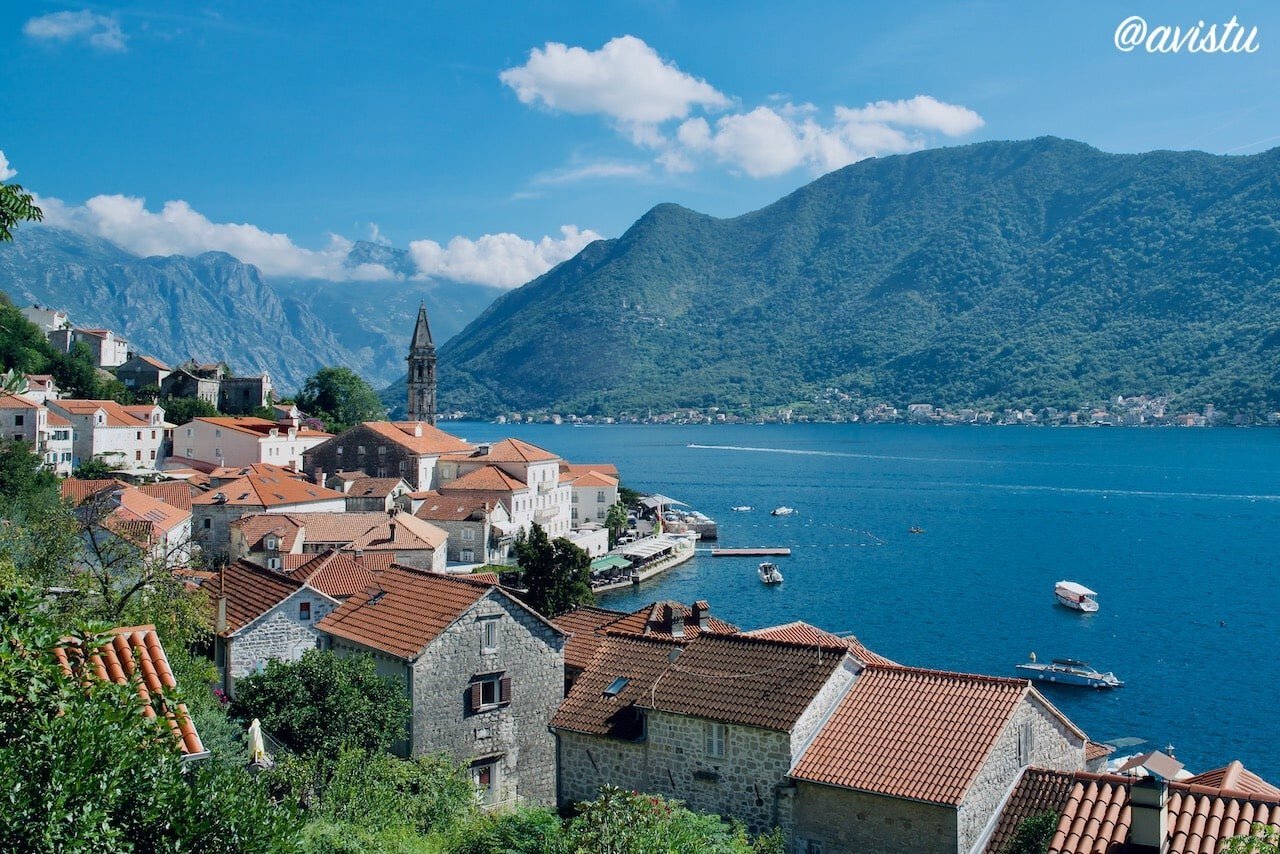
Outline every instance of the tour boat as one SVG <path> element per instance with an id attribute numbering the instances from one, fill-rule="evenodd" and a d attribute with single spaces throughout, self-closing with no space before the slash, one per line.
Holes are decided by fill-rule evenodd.
<path id="1" fill-rule="evenodd" d="M 1095 598 L 1098 594 L 1094 591 L 1075 582 L 1069 581 L 1059 581 L 1055 587 L 1055 595 L 1059 603 L 1067 607 L 1084 612 L 1098 612 L 1099 606 Z"/>
<path id="2" fill-rule="evenodd" d="M 1048 664 L 1035 663 L 1034 656 L 1031 662 L 1017 665 L 1017 669 L 1025 672 L 1029 678 L 1040 681 L 1068 685 L 1072 685 L 1105 689 L 1123 687 L 1124 682 L 1110 672 L 1103 673 L 1091 667 L 1086 662 L 1070 659 L 1054 659 Z"/>
<path id="3" fill-rule="evenodd" d="M 776 516 L 787 516 L 794 515 L 797 511 L 793 508 L 784 506 L 780 506 L 771 511 L 771 515 Z"/>
<path id="4" fill-rule="evenodd" d="M 739 506 L 734 506 L 730 509 L 737 512 L 749 512 L 755 509 L 751 506 L 745 505 Z"/>
<path id="5" fill-rule="evenodd" d="M 758 573 L 761 581 L 767 585 L 778 584 L 784 581 L 783 576 L 775 563 L 765 562 L 758 565 Z"/>

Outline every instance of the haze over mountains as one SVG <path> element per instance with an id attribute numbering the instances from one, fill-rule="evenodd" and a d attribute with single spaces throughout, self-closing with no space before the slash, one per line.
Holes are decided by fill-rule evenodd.
<path id="1" fill-rule="evenodd" d="M 1188 151 L 1109 155 L 1079 142 L 1042 138 L 1016 142 L 991 142 L 864 161 L 821 177 L 768 207 L 731 219 L 716 219 L 673 205 L 658 205 L 617 239 L 599 242 L 520 289 L 504 294 L 440 352 L 441 408 L 484 413 L 538 410 L 606 414 L 714 406 L 741 412 L 805 401 L 834 388 L 858 400 L 962 406 L 1076 406 L 1117 395 L 1172 394 L 1182 407 L 1214 403 L 1222 410 L 1274 411 L 1280 377 L 1280 149 L 1236 158 Z M 402 385 L 388 390 L 388 401 L 403 400 Z"/>
<path id="2" fill-rule="evenodd" d="M 110 327 L 124 335 L 138 350 L 174 364 L 192 356 L 201 361 L 223 359 L 241 373 L 269 372 L 281 390 L 296 390 L 310 373 L 329 365 L 346 365 L 380 386 L 403 373 L 405 350 L 419 302 L 425 299 L 440 341 L 460 330 L 502 291 L 496 288 L 464 284 L 410 280 L 413 270 L 406 251 L 364 241 L 354 244 L 347 263 L 382 263 L 405 279 L 368 282 L 265 279 L 257 268 L 219 251 L 194 256 L 138 257 L 107 241 L 58 227 L 32 226 L 17 230 L 14 242 L 0 250 L 0 287 L 20 305 L 37 303 L 67 310 L 77 325 Z"/>

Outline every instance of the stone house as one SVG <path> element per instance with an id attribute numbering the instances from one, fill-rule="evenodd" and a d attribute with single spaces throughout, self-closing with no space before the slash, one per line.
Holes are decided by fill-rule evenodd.
<path id="1" fill-rule="evenodd" d="M 48 331 L 46 335 L 51 345 L 63 353 L 69 353 L 78 344 L 83 343 L 89 348 L 96 366 L 103 368 L 115 368 L 125 363 L 129 357 L 129 344 L 127 340 L 108 329 L 90 328 L 60 328 Z"/>
<path id="2" fill-rule="evenodd" d="M 307 574 L 291 576 L 271 571 L 243 559 L 225 566 L 211 584 L 210 595 L 215 605 L 215 660 L 224 690 L 233 695 L 236 680 L 261 670 L 270 659 L 290 661 L 299 659 L 306 651 L 320 646 L 321 635 L 316 628 L 318 621 L 341 603 L 338 599 L 309 584 Z"/>
<path id="3" fill-rule="evenodd" d="M 180 365 L 161 381 L 161 396 L 198 399 L 217 407 L 219 400 L 220 379 L 213 377 L 203 377 Z"/>
<path id="4" fill-rule="evenodd" d="M 349 552 L 382 564 L 394 563 L 440 573 L 446 570 L 447 531 L 404 513 L 394 511 L 390 513 L 378 512 L 260 513 L 242 517 L 229 524 L 228 556 L 232 559 L 247 559 L 271 569 L 280 570 L 296 564 L 290 557 L 313 555 L 331 549 Z"/>
<path id="5" fill-rule="evenodd" d="M 1092 854 L 1096 852 L 1160 852 L 1164 854 L 1202 854 L 1219 851 L 1226 839 L 1251 833 L 1256 822 L 1275 832 L 1280 831 L 1280 789 L 1245 768 L 1239 761 L 1191 777 L 1176 760 L 1157 751 L 1133 758 L 1122 773 L 1065 772 L 1039 768 L 1027 768 L 1006 800 L 1003 809 L 980 849 L 984 854 L 1002 854 L 1024 820 L 1049 811 L 1060 816 L 1047 850 L 1051 854 Z"/>
<path id="6" fill-rule="evenodd" d="M 69 475 L 71 471 L 74 445 L 73 426 L 69 420 L 33 399 L 29 395 L 0 392 L 0 433 L 4 438 L 26 442 L 33 453 L 40 457 L 45 467 L 60 475 Z"/>
<path id="7" fill-rule="evenodd" d="M 557 627 L 495 585 L 394 567 L 380 574 L 376 586 L 356 594 L 320 622 L 319 629 L 329 635 L 332 650 L 339 655 L 372 654 L 380 672 L 401 678 L 412 701 L 411 724 L 400 752 L 415 755 L 440 751 L 467 765 L 486 805 L 522 804 L 553 805 L 556 798 L 556 749 L 548 725 L 562 698 L 564 635 Z"/>
<path id="8" fill-rule="evenodd" d="M 273 384 L 268 374 L 264 373 L 260 375 L 239 377 L 235 376 L 223 376 L 219 385 L 217 406 L 220 411 L 230 414 L 249 414 L 272 403 L 274 396 Z"/>
<path id="9" fill-rule="evenodd" d="M 134 354 L 115 370 L 117 379 L 128 389 L 134 391 L 148 387 L 155 387 L 158 393 L 164 379 L 172 373 L 172 369 L 164 363 L 152 357 Z"/>
<path id="10" fill-rule="evenodd" d="M 152 560 L 161 562 L 170 567 L 185 566 L 192 558 L 191 513 L 146 493 L 141 489 L 123 484 L 99 491 L 80 507 L 96 517 L 101 529 L 138 548 Z"/>
<path id="11" fill-rule="evenodd" d="M 514 538 L 514 529 L 505 505 L 500 501 L 491 502 L 485 498 L 462 494 L 446 496 L 436 492 L 410 493 L 407 497 L 414 510 L 413 515 L 446 531 L 448 535 L 447 546 L 447 561 L 464 564 L 479 563 L 503 564 L 507 561 Z"/>
<path id="12" fill-rule="evenodd" d="M 473 446 L 425 422 L 394 422 L 380 421 L 357 424 L 337 436 L 312 448 L 304 454 L 303 470 L 312 476 L 317 483 L 328 483 L 327 478 L 339 472 L 360 470 L 376 478 L 398 477 L 404 480 L 415 490 L 431 490 L 437 485 L 437 462 L 445 455 L 472 452 Z"/>
<path id="13" fill-rule="evenodd" d="M 52 399 L 55 400 L 61 397 L 61 393 L 52 375 L 42 374 L 28 374 L 26 377 L 28 388 L 22 395 L 35 402 L 43 404 Z"/>
<path id="14" fill-rule="evenodd" d="M 257 474 L 253 473 L 229 482 L 220 482 L 208 491 L 192 500 L 193 538 L 207 554 L 219 557 L 229 555 L 231 543 L 230 524 L 244 516 L 261 513 L 282 514 L 297 512 L 342 512 L 345 508 L 345 500 L 342 494 L 293 477 L 272 473 Z"/>
<path id="15" fill-rule="evenodd" d="M 342 480 L 340 490 L 347 495 L 347 512 L 374 511 L 388 512 L 398 508 L 400 497 L 409 493 L 411 489 L 406 481 L 399 477 L 377 478 L 365 476 Z"/>

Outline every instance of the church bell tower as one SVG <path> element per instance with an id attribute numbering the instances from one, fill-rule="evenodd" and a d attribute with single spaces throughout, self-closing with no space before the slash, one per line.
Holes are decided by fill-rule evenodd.
<path id="1" fill-rule="evenodd" d="M 408 399 L 407 416 L 410 421 L 423 421 L 433 425 L 436 420 L 436 353 L 429 326 L 427 313 L 424 302 L 420 307 L 407 359 L 408 365 Z"/>

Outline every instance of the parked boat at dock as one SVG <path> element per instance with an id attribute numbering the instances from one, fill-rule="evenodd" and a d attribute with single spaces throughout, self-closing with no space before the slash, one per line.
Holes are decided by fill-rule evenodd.
<path id="1" fill-rule="evenodd" d="M 1110 672 L 1101 672 L 1091 667 L 1087 663 L 1072 659 L 1054 659 L 1048 664 L 1035 663 L 1034 658 L 1030 662 L 1017 665 L 1017 669 L 1024 672 L 1031 679 L 1050 683 L 1107 689 L 1122 687 L 1125 683 Z"/>
<path id="2" fill-rule="evenodd" d="M 766 585 L 770 585 L 782 583 L 784 579 L 782 574 L 775 563 L 765 562 L 759 565 L 758 572 L 761 581 Z"/>
<path id="3" fill-rule="evenodd" d="M 1066 607 L 1081 611 L 1090 613 L 1098 611 L 1099 606 L 1095 598 L 1098 594 L 1094 591 L 1075 582 L 1069 581 L 1059 581 L 1055 587 L 1055 595 L 1058 602 Z"/>

